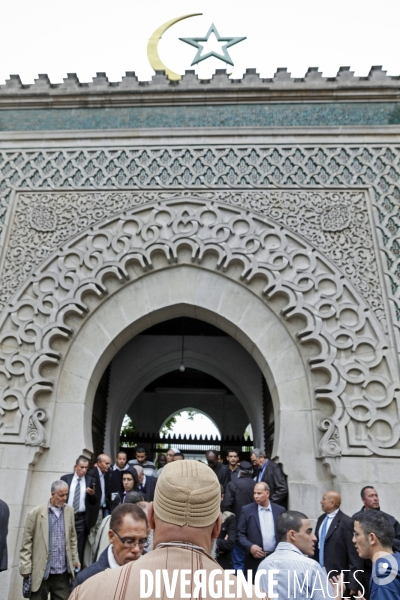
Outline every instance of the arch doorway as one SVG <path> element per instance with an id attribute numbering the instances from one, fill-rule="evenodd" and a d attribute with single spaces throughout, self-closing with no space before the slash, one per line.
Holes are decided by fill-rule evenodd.
<path id="1" fill-rule="evenodd" d="M 274 418 L 271 397 L 262 372 L 252 356 L 234 339 L 220 328 L 199 319 L 187 317 L 181 317 L 162 322 L 149 328 L 136 336 L 123 346 L 108 365 L 98 387 L 94 401 L 92 423 L 94 452 L 107 451 L 113 458 L 120 444 L 119 434 L 124 417 L 128 415 L 131 419 L 136 431 L 144 434 L 157 433 L 169 417 L 189 407 L 206 415 L 215 423 L 223 439 L 242 438 L 249 422 L 254 433 L 254 444 L 271 447 Z"/>

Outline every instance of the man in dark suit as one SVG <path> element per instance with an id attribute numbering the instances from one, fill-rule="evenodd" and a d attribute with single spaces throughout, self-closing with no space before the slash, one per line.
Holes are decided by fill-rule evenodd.
<path id="1" fill-rule="evenodd" d="M 252 478 L 253 469 L 251 463 L 243 460 L 239 465 L 239 473 L 237 478 L 231 480 L 228 484 L 226 489 L 221 507 L 221 511 L 230 511 L 234 513 L 236 517 L 236 522 L 238 522 L 240 517 L 243 506 L 250 504 L 254 499 L 254 492 L 255 482 Z M 231 555 L 233 567 L 235 572 L 240 571 L 244 572 L 245 564 L 245 552 L 240 544 L 236 543 Z"/>
<path id="2" fill-rule="evenodd" d="M 76 461 L 74 468 L 74 473 L 61 476 L 62 481 L 66 482 L 69 488 L 68 497 L 66 503 L 74 509 L 75 526 L 78 544 L 78 552 L 80 563 L 83 564 L 83 558 L 86 541 L 91 527 L 96 523 L 99 507 L 95 492 L 95 479 L 87 474 L 89 464 L 89 460 L 81 454 Z"/>
<path id="3" fill-rule="evenodd" d="M 340 575 L 341 571 L 347 571 L 345 575 L 348 591 L 347 596 L 352 595 L 356 595 L 359 585 L 355 577 L 359 578 L 355 572 L 363 569 L 363 561 L 360 559 L 352 542 L 353 532 L 353 520 L 340 510 L 341 498 L 339 494 L 335 491 L 329 491 L 324 494 L 320 503 L 324 514 L 319 517 L 316 527 L 316 533 L 317 541 L 313 558 L 328 572 L 335 571 L 332 575 Z"/>
<path id="4" fill-rule="evenodd" d="M 394 531 L 393 546 L 393 551 L 400 551 L 400 525 L 396 518 L 383 511 L 381 511 L 378 493 L 373 486 L 367 485 L 361 489 L 361 497 L 363 504 L 361 511 L 375 510 L 379 511 L 387 517 L 392 526 Z M 369 584 L 372 571 L 372 563 L 368 558 L 363 561 L 363 569 L 364 573 L 361 576 L 360 580 L 365 590 L 364 596 L 365 600 L 369 600 L 370 587 Z M 354 520 L 355 515 L 353 515 Z"/>
<path id="5" fill-rule="evenodd" d="M 88 471 L 88 475 L 95 479 L 95 492 L 99 507 L 97 521 L 99 522 L 110 513 L 109 505 L 110 499 L 111 460 L 109 456 L 105 454 L 100 454 L 96 460 L 96 466 Z"/>
<path id="6" fill-rule="evenodd" d="M 138 465 L 134 465 L 134 469 L 137 471 L 138 477 L 138 482 L 139 484 L 138 491 L 142 493 L 146 502 L 152 502 L 154 498 L 154 493 L 157 481 L 156 477 L 149 476 L 144 474 L 143 468 Z"/>
<path id="7" fill-rule="evenodd" d="M 256 468 L 256 472 L 255 479 L 257 483 L 263 481 L 269 485 L 271 497 L 270 495 L 271 502 L 278 504 L 286 508 L 287 502 L 288 488 L 286 478 L 279 465 L 267 458 L 265 451 L 257 448 L 255 448 L 250 457 L 251 462 Z"/>
<path id="8" fill-rule="evenodd" d="M 2 500 L 0 500 L 0 572 L 7 570 L 8 566 L 7 538 L 8 531 L 9 513 L 9 509 L 7 504 Z"/>
<path id="9" fill-rule="evenodd" d="M 252 569 L 253 575 L 253 582 L 258 567 L 261 561 L 275 550 L 278 540 L 276 528 L 276 520 L 281 513 L 285 512 L 284 508 L 269 501 L 270 492 L 268 484 L 261 482 L 255 485 L 254 490 L 254 502 L 243 507 L 237 529 L 237 540 L 246 553 L 245 569 Z"/>
<path id="10" fill-rule="evenodd" d="M 218 461 L 218 454 L 215 450 L 210 450 L 206 452 L 206 459 L 209 466 L 215 473 L 218 479 L 219 483 L 223 486 L 225 491 L 227 486 L 231 479 L 230 469 Z"/>
<path id="11" fill-rule="evenodd" d="M 74 582 L 73 589 L 83 583 L 91 577 L 107 569 L 117 568 L 125 565 L 141 557 L 147 543 L 147 539 L 149 532 L 148 522 L 144 512 L 138 505 L 128 503 L 126 504 L 121 504 L 113 510 L 110 520 L 110 528 L 108 533 L 110 544 L 102 553 L 97 561 L 79 573 Z"/>

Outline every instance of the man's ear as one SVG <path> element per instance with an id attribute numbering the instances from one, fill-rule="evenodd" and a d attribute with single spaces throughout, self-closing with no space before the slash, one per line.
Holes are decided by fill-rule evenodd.
<path id="1" fill-rule="evenodd" d="M 147 515 L 148 522 L 150 529 L 155 529 L 155 524 L 154 513 L 153 502 L 151 502 L 148 508 Z"/>
<path id="2" fill-rule="evenodd" d="M 218 536 L 221 530 L 222 522 L 222 514 L 220 513 L 218 517 L 213 526 L 212 533 L 211 535 L 212 539 L 216 539 Z"/>
<path id="3" fill-rule="evenodd" d="M 369 545 L 371 546 L 375 546 L 379 544 L 380 543 L 378 538 L 377 537 L 375 533 L 371 532 L 370 531 L 368 538 L 369 536 Z"/>
<path id="4" fill-rule="evenodd" d="M 290 530 L 287 532 L 287 536 L 286 540 L 287 542 L 292 544 L 295 545 L 294 543 L 296 539 L 296 533 L 294 530 Z"/>
<path id="5" fill-rule="evenodd" d="M 110 544 L 113 544 L 115 537 L 115 536 L 114 532 L 110 529 L 108 532 L 108 536 Z"/>

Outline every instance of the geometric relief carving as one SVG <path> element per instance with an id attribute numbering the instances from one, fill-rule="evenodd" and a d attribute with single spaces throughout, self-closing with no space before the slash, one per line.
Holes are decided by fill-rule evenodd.
<path id="1" fill-rule="evenodd" d="M 325 433 L 319 447 L 321 456 L 377 454 L 391 456 L 399 455 L 399 408 L 393 376 L 393 355 L 381 325 L 365 299 L 339 267 L 307 237 L 316 236 L 323 212 L 317 210 L 320 202 L 331 201 L 346 207 L 350 215 L 363 214 L 363 194 L 357 193 L 308 193 L 309 211 L 314 207 L 315 216 L 304 230 L 306 217 L 295 213 L 291 204 L 302 192 L 287 192 L 252 193 L 192 192 L 145 192 L 128 194 L 130 205 L 115 215 L 108 207 L 109 214 L 48 253 L 47 258 L 34 268 L 2 312 L 0 324 L 0 373 L 7 385 L 7 393 L 12 402 L 2 401 L 0 416 L 0 439 L 48 444 L 48 432 L 44 431 L 47 415 L 34 401 L 43 390 L 51 391 L 53 380 L 43 375 L 43 366 L 51 362 L 54 370 L 61 357 L 52 347 L 53 338 L 61 336 L 70 341 L 75 333 L 66 321 L 66 315 L 73 313 L 85 320 L 90 310 L 85 301 L 85 293 L 96 294 L 101 301 L 106 301 L 107 283 L 104 278 L 106 274 L 117 278 L 121 286 L 129 283 L 128 265 L 133 263 L 145 273 L 153 267 L 154 252 L 164 254 L 171 267 L 180 262 L 180 248 L 190 248 L 193 264 L 203 268 L 214 268 L 228 276 L 231 263 L 241 264 L 241 285 L 250 285 L 255 277 L 263 279 L 265 283 L 261 296 L 267 304 L 277 296 L 285 299 L 281 313 L 284 318 L 301 317 L 304 325 L 296 334 L 300 350 L 311 344 L 320 351 L 307 359 L 311 380 L 314 384 L 316 408 L 321 410 L 319 426 Z M 275 204 L 285 208 L 298 221 L 300 232 L 283 225 L 283 213 L 276 213 Z M 82 205 L 73 207 L 80 194 L 62 194 L 64 204 L 70 199 L 70 208 L 84 213 Z M 107 193 L 107 206 L 123 203 L 121 193 Z M 205 267 L 204 257 L 210 253 L 218 257 L 216 266 Z M 84 206 L 96 206 L 95 194 L 83 194 Z M 320 239 L 323 247 L 325 235 L 343 235 L 343 231 L 325 233 Z M 48 193 L 47 208 L 50 214 L 53 209 Z"/>
<path id="2" fill-rule="evenodd" d="M 166 192 L 78 193 L 19 194 L 16 208 L 15 219 L 8 246 L 0 286 L 0 295 L 3 303 L 8 300 L 28 274 L 55 248 L 83 229 L 98 222 L 109 214 L 115 214 L 129 207 L 166 199 L 192 197 L 242 206 L 269 217 L 303 236 L 333 261 L 346 275 L 364 297 L 385 326 L 385 314 L 372 235 L 365 194 L 361 192 L 306 191 L 278 190 L 249 191 L 181 192 L 171 190 Z"/>

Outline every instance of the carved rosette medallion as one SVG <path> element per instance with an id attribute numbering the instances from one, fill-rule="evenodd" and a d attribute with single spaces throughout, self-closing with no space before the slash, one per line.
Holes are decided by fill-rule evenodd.
<path id="1" fill-rule="evenodd" d="M 30 217 L 30 223 L 33 229 L 43 232 L 50 232 L 55 231 L 57 224 L 57 218 L 55 212 L 46 205 L 38 205 L 32 207 Z"/>
<path id="2" fill-rule="evenodd" d="M 342 231 L 344 229 L 350 226 L 350 222 L 351 216 L 347 206 L 341 205 L 340 204 L 326 210 L 321 216 L 321 226 L 323 231 L 332 232 Z"/>

